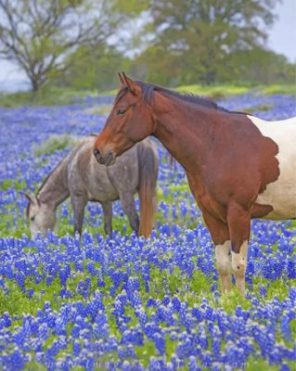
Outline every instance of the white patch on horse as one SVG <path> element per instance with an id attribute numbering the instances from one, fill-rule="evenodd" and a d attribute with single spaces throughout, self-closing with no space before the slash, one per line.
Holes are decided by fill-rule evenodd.
<path id="1" fill-rule="evenodd" d="M 247 117 L 253 122 L 263 135 L 272 139 L 279 146 L 279 151 L 276 157 L 279 162 L 279 167 L 280 173 L 279 177 L 275 182 L 268 184 L 266 190 L 258 196 L 256 203 L 264 205 L 271 205 L 274 210 L 264 217 L 267 219 L 289 219 L 296 218 L 296 116 L 290 119 L 279 121 L 265 121 L 252 116 Z"/>
<path id="2" fill-rule="evenodd" d="M 222 291 L 229 291 L 231 288 L 231 241 L 227 240 L 221 245 L 216 245 L 215 249 L 215 253 L 217 265 L 217 269 L 219 273 L 221 280 L 222 287 Z"/>
<path id="3" fill-rule="evenodd" d="M 227 240 L 224 244 L 220 245 L 216 245 L 215 249 L 215 253 L 218 267 L 218 269 L 221 269 L 225 271 L 229 271 L 230 273 L 230 257 L 231 245 L 231 241 Z"/>
<path id="4" fill-rule="evenodd" d="M 242 245 L 241 244 L 239 253 L 235 253 L 234 251 L 231 252 L 232 260 L 231 265 L 232 263 L 232 269 L 234 277 L 235 277 L 236 285 L 242 295 L 244 295 L 245 291 L 245 274 L 247 266 L 248 246 L 248 241 L 244 241 Z"/>
<path id="5" fill-rule="evenodd" d="M 244 270 L 246 268 L 247 262 L 248 245 L 248 241 L 244 241 L 242 245 L 241 244 L 239 253 L 235 253 L 234 251 L 231 251 L 232 259 L 232 269 L 234 273 L 240 270 Z"/>

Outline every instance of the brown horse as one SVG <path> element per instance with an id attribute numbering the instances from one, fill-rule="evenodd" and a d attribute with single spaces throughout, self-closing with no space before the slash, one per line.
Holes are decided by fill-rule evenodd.
<path id="1" fill-rule="evenodd" d="M 223 291 L 231 289 L 231 273 L 233 273 L 239 290 L 244 295 L 248 244 L 250 236 L 250 218 L 285 219 L 296 218 L 296 118 L 278 122 L 267 122 L 246 114 L 227 111 L 208 99 L 180 94 L 158 86 L 131 80 L 124 74 L 120 76 L 122 85 L 105 126 L 95 143 L 94 153 L 98 161 L 107 165 L 112 164 L 116 157 L 142 139 L 150 135 L 157 137 L 169 151 L 185 168 L 191 190 L 202 212 L 204 220 L 214 241 L 218 269 Z"/>

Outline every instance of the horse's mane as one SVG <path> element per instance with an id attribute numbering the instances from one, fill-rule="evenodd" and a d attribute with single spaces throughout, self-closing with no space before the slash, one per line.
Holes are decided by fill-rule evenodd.
<path id="1" fill-rule="evenodd" d="M 49 173 L 43 180 L 41 184 L 37 190 L 36 194 L 37 198 L 38 196 L 43 189 L 45 185 L 46 185 L 48 181 L 51 177 L 58 169 L 62 164 L 64 162 L 65 158 L 62 158 L 58 163 Z"/>
<path id="2" fill-rule="evenodd" d="M 36 193 L 37 198 L 38 196 L 43 189 L 47 184 L 51 177 L 63 166 L 67 166 L 67 165 L 72 157 L 76 154 L 85 143 L 88 140 L 97 136 L 98 135 L 94 133 L 90 133 L 87 137 L 82 137 L 80 141 L 66 156 L 62 158 L 43 180 Z"/>
<path id="3" fill-rule="evenodd" d="M 169 96 L 175 97 L 179 99 L 187 102 L 197 104 L 209 108 L 220 111 L 229 113 L 246 114 L 245 112 L 233 111 L 228 110 L 220 106 L 213 100 L 207 97 L 203 97 L 198 95 L 178 92 L 158 85 L 150 84 L 145 82 L 139 81 L 135 81 L 142 89 L 144 99 L 149 105 L 153 99 L 153 92 L 156 91 L 163 93 Z"/>
<path id="4" fill-rule="evenodd" d="M 38 197 L 44 186 L 45 186 L 49 179 L 53 174 L 59 166 L 63 161 L 63 158 L 56 166 L 43 180 L 41 184 L 37 190 L 36 195 L 37 199 Z M 29 212 L 31 204 L 31 202 L 30 201 L 27 205 L 26 210 L 26 214 L 27 218 L 29 216 Z"/>

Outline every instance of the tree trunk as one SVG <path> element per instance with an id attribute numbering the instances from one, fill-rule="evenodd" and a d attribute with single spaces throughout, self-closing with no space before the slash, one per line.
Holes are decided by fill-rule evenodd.
<path id="1" fill-rule="evenodd" d="M 40 86 L 40 85 L 37 79 L 33 78 L 30 79 L 32 92 L 36 93 L 39 90 Z"/>

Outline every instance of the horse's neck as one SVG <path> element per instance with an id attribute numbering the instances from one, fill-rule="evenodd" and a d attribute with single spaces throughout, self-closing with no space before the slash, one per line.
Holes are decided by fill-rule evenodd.
<path id="1" fill-rule="evenodd" d="M 48 177 L 42 186 L 38 193 L 38 197 L 41 202 L 46 204 L 53 209 L 54 209 L 69 196 L 69 192 L 67 182 L 67 158 L 62 160 Z"/>
<path id="2" fill-rule="evenodd" d="M 195 168 L 202 166 L 204 156 L 206 155 L 206 148 L 210 140 L 211 132 L 211 123 L 205 120 L 206 112 L 202 107 L 185 102 L 181 102 L 177 99 L 158 94 L 157 99 L 154 99 L 153 110 L 154 117 L 156 121 L 156 129 L 154 134 L 185 169 L 189 171 L 190 167 L 194 164 Z"/>

